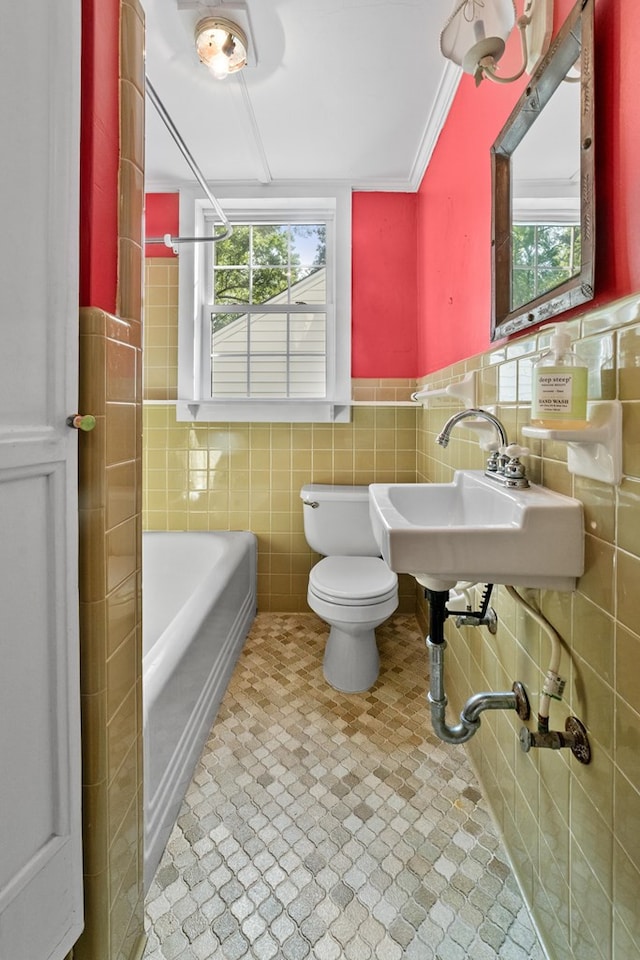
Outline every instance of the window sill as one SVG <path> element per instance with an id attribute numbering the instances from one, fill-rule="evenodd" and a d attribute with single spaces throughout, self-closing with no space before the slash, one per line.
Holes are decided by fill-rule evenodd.
<path id="1" fill-rule="evenodd" d="M 322 423 L 349 422 L 351 418 L 351 401 L 342 402 L 323 400 L 278 400 L 196 401 L 176 400 L 176 421 L 181 422 L 245 422 Z"/>

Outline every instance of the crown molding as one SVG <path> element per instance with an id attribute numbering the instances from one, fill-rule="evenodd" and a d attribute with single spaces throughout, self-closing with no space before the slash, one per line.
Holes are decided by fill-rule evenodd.
<path id="1" fill-rule="evenodd" d="M 421 140 L 408 180 L 408 190 L 418 191 L 439 136 L 445 123 L 459 84 L 462 74 L 462 70 L 450 61 L 445 61 L 444 67 L 433 105 L 426 123 Z"/>

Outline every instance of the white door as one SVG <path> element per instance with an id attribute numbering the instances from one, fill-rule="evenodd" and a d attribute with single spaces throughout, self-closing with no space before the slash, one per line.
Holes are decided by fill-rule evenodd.
<path id="1" fill-rule="evenodd" d="M 77 433 L 64 422 L 77 402 L 77 379 L 80 0 L 22 0 L 2 3 L 0 41 L 0 960 L 58 960 L 67 954 L 82 929 L 82 891 L 77 556 Z"/>

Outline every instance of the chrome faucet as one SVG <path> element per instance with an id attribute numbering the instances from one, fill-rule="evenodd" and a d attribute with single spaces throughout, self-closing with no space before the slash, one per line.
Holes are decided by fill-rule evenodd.
<path id="1" fill-rule="evenodd" d="M 503 425 L 499 419 L 488 411 L 478 408 L 468 408 L 457 413 L 451 416 L 436 439 L 437 443 L 444 447 L 448 446 L 452 429 L 461 421 L 470 417 L 484 419 L 493 424 L 498 434 L 501 447 L 506 447 L 508 443 L 506 431 Z"/>
<path id="2" fill-rule="evenodd" d="M 460 422 L 469 418 L 479 418 L 485 420 L 493 425 L 498 435 L 498 441 L 485 445 L 491 452 L 486 464 L 485 475 L 507 486 L 512 487 L 524 488 L 529 486 L 524 467 L 518 458 L 530 451 L 515 444 L 509 446 L 506 430 L 501 422 L 496 416 L 481 408 L 469 408 L 456 413 L 449 418 L 436 438 L 436 442 L 444 448 L 448 445 L 453 428 Z"/>

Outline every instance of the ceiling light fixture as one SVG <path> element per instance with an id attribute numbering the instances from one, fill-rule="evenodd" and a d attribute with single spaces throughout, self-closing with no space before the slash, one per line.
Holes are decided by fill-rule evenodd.
<path id="1" fill-rule="evenodd" d="M 247 54 L 248 46 L 246 34 L 237 24 L 224 18 L 216 17 L 206 17 L 198 22 L 195 31 L 195 43 L 198 56 L 201 62 L 208 66 L 214 76 L 218 79 L 224 79 L 228 74 L 240 71 L 247 64 Z"/>
<path id="2" fill-rule="evenodd" d="M 494 82 L 507 83 L 517 80 L 526 71 L 531 74 L 548 49 L 553 21 L 553 0 L 525 0 L 524 12 L 518 17 L 514 0 L 455 0 L 454 8 L 442 31 L 440 38 L 440 48 L 443 56 L 462 67 L 463 71 L 474 76 L 477 86 L 485 76 Z M 522 50 L 522 67 L 511 77 L 500 76 L 497 67 L 514 26 L 520 31 Z"/>

